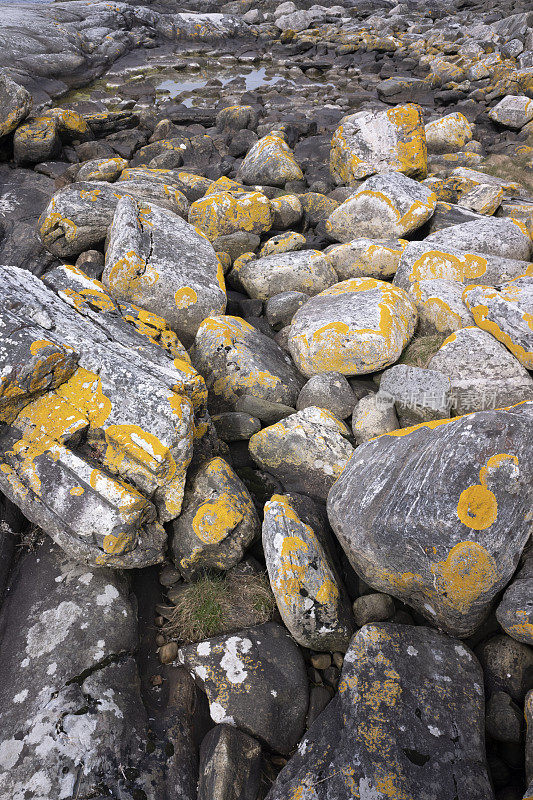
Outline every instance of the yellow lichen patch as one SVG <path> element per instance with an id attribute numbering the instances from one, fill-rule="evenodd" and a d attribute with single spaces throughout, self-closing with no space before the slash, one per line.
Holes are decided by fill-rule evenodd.
<path id="1" fill-rule="evenodd" d="M 204 503 L 196 513 L 193 519 L 192 526 L 197 537 L 206 544 L 216 544 L 226 537 L 239 523 L 244 517 L 243 511 L 236 503 L 236 497 L 224 491 L 216 500 Z"/>
<path id="2" fill-rule="evenodd" d="M 30 345 L 30 351 L 33 356 L 40 350 L 45 347 L 51 346 L 54 347 L 58 346 L 55 343 L 48 340 L 34 340 Z"/>
<path id="3" fill-rule="evenodd" d="M 119 555 L 131 550 L 136 538 L 135 532 L 126 530 L 117 535 L 109 534 L 104 537 L 102 546 L 105 554 Z"/>
<path id="4" fill-rule="evenodd" d="M 189 222 L 206 235 L 209 240 L 213 241 L 220 236 L 232 234 L 237 231 L 244 231 L 257 234 L 270 230 L 272 223 L 272 214 L 270 204 L 266 196 L 258 192 L 219 192 L 207 196 L 193 203 L 190 208 L 189 217 Z"/>
<path id="5" fill-rule="evenodd" d="M 159 482 L 168 481 L 172 479 L 176 470 L 176 464 L 169 450 L 156 436 L 137 425 L 129 424 L 107 426 L 105 433 L 105 438 L 107 445 L 104 462 L 112 471 L 121 474 L 125 460 L 136 462 L 141 470 L 158 476 Z"/>
<path id="6" fill-rule="evenodd" d="M 77 233 L 77 226 L 72 220 L 65 216 L 60 212 L 56 211 L 56 202 L 53 197 L 49 205 L 50 210 L 47 214 L 39 228 L 39 233 L 41 238 L 45 243 L 49 238 L 54 241 L 56 237 L 55 231 L 58 227 L 61 231 L 63 236 L 67 242 L 71 242 L 75 240 Z"/>
<path id="7" fill-rule="evenodd" d="M 142 302 L 144 295 L 144 290 L 154 285 L 160 279 L 157 271 L 147 263 L 145 259 L 133 250 L 131 250 L 118 260 L 110 269 L 107 281 L 110 289 L 115 297 L 126 299 L 135 302 Z"/>
<path id="8" fill-rule="evenodd" d="M 112 411 L 112 404 L 109 398 L 105 396 L 102 390 L 101 380 L 99 376 L 82 368 L 78 368 L 71 378 L 56 390 L 57 394 L 64 398 L 76 409 L 88 419 L 92 428 L 101 428 Z"/>
<path id="9" fill-rule="evenodd" d="M 176 307 L 182 311 L 197 303 L 198 297 L 196 291 L 190 287 L 182 287 L 176 291 L 174 296 Z"/>
<path id="10" fill-rule="evenodd" d="M 495 495 L 480 483 L 469 487 L 461 493 L 457 507 L 457 514 L 461 522 L 467 527 L 477 531 L 484 530 L 491 526 L 496 521 L 497 515 L 497 503 Z"/>
<path id="11" fill-rule="evenodd" d="M 482 545 L 473 541 L 465 541 L 457 544 L 449 552 L 447 558 L 434 564 L 431 568 L 436 580 L 437 590 L 448 605 L 462 612 L 476 602 L 480 596 L 487 595 L 498 581 L 498 571 L 494 559 Z"/>
<path id="12" fill-rule="evenodd" d="M 462 282 L 483 276 L 487 269 L 487 260 L 483 255 L 466 253 L 459 255 L 454 255 L 445 251 L 434 250 L 423 254 L 413 263 L 409 278 L 411 282 L 434 278 L 441 278 L 450 279 Z"/>
<path id="13" fill-rule="evenodd" d="M 85 491 L 84 487 L 80 486 L 75 486 L 77 487 L 72 487 L 69 491 L 70 494 L 74 496 L 81 496 L 83 495 Z"/>

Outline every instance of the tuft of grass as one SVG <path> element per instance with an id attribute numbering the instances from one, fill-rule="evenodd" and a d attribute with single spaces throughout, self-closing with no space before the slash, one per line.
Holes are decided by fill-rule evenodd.
<path id="1" fill-rule="evenodd" d="M 163 628 L 163 632 L 167 637 L 184 643 L 197 642 L 220 634 L 233 632 L 269 621 L 273 616 L 276 605 L 266 573 L 247 573 L 236 571 L 222 575 L 206 574 L 193 583 L 184 585 L 175 601 L 175 607 Z"/>

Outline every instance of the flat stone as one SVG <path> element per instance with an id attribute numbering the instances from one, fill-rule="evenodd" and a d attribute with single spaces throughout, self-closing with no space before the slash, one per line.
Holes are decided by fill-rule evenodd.
<path id="1" fill-rule="evenodd" d="M 320 251 L 316 250 L 302 250 L 300 251 L 269 255 L 258 259 L 248 261 L 239 266 L 234 268 L 234 273 L 250 297 L 266 300 L 276 294 L 290 291 L 303 292 L 309 295 L 317 294 L 338 281 L 337 274 Z"/>
<path id="2" fill-rule="evenodd" d="M 436 370 L 397 364 L 385 370 L 381 377 L 379 393 L 387 393 L 391 395 L 402 427 L 407 427 L 432 420 L 449 418 L 452 400 L 452 388 L 450 380 L 447 376 Z"/>

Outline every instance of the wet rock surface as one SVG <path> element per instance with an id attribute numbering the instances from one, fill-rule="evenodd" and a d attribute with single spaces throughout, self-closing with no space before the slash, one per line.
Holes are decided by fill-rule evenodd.
<path id="1" fill-rule="evenodd" d="M 531 796 L 533 707 L 531 524 L 533 200 L 533 16 L 527 0 L 365 2 L 158 0 L 29 2 L 14 0 L 0 6 L 0 790 L 7 800 L 348 800 L 520 800 Z"/>

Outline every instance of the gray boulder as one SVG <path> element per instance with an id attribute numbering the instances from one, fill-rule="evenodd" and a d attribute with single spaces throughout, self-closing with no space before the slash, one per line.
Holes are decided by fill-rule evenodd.
<path id="1" fill-rule="evenodd" d="M 4 136 L 15 130 L 28 114 L 31 108 L 32 100 L 30 93 L 24 88 L 11 79 L 3 70 L 0 74 L 0 137 Z"/>

